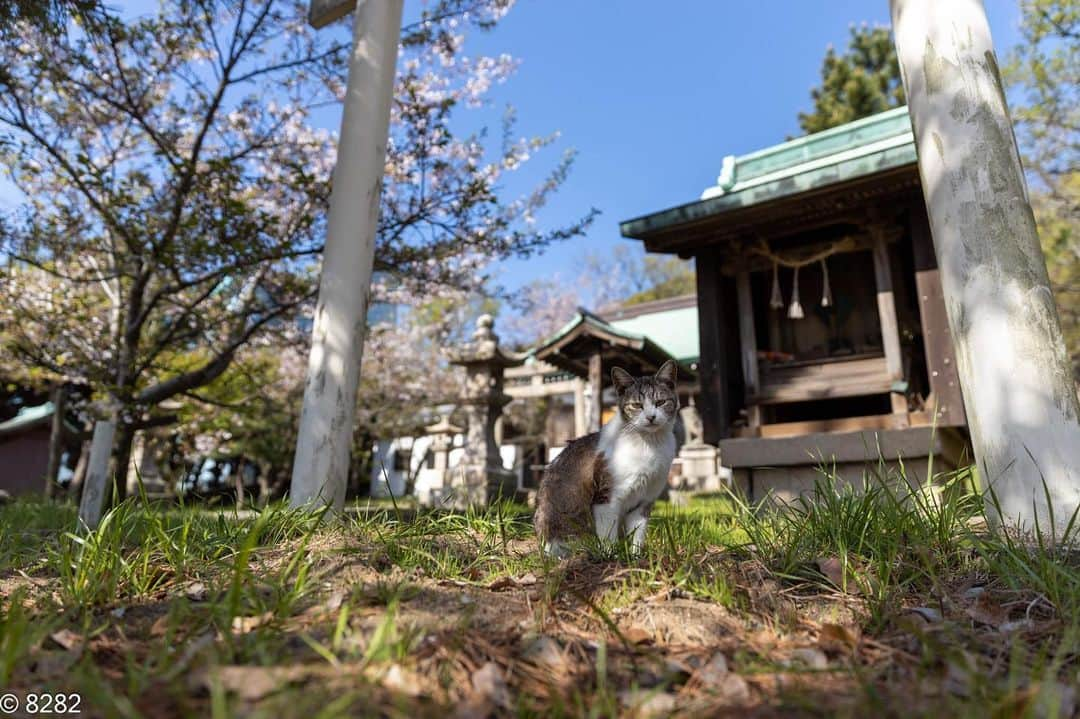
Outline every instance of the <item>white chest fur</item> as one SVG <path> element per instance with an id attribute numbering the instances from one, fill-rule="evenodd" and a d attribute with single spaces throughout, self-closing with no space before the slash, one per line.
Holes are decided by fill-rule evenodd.
<path id="1" fill-rule="evenodd" d="M 612 498 L 626 509 L 642 504 L 650 503 L 658 497 L 665 486 L 676 451 L 674 432 L 670 426 L 659 432 L 647 434 L 623 430 L 621 419 L 617 416 L 604 427 L 599 448 L 604 454 L 613 479 Z"/>

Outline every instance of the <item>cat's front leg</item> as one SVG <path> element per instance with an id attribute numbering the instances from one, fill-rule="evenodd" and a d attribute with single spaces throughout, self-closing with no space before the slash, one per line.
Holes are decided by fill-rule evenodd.
<path id="1" fill-rule="evenodd" d="M 622 506 L 617 500 L 606 503 L 593 505 L 593 512 L 596 535 L 601 542 L 607 545 L 614 543 L 618 538 L 622 515 Z"/>
<path id="2" fill-rule="evenodd" d="M 641 554 L 643 549 L 647 530 L 648 519 L 651 513 L 651 504 L 636 507 L 627 514 L 625 522 L 626 528 L 626 534 L 631 538 L 631 547 L 632 553 L 636 556 Z"/>

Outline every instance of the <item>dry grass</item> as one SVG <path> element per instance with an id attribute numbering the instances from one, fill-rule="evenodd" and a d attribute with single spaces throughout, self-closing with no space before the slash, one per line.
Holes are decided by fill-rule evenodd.
<path id="1" fill-rule="evenodd" d="M 1052 551 L 978 529 L 981 507 L 954 477 L 940 501 L 895 496 L 881 477 L 865 494 L 837 492 L 825 481 L 805 503 L 777 511 L 745 506 L 727 497 L 698 500 L 685 508 L 663 507 L 651 527 L 648 552 L 638 559 L 588 546 L 568 562 L 550 563 L 539 555 L 523 508 L 504 505 L 482 514 L 401 516 L 392 510 L 358 511 L 341 520 L 303 516 L 276 507 L 248 517 L 126 503 L 92 536 L 65 535 L 74 522 L 70 507 L 22 502 L 0 509 L 0 685 L 19 694 L 34 691 L 79 692 L 85 716 L 331 717 L 336 716 L 774 716 L 1070 716 L 1075 712 L 1080 618 L 1080 566 L 1063 541 Z"/>

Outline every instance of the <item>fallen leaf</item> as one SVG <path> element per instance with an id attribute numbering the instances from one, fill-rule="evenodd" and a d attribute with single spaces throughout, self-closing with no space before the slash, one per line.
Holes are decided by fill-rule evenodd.
<path id="1" fill-rule="evenodd" d="M 527 572 L 517 579 L 518 585 L 525 587 L 535 585 L 538 581 L 536 576 L 531 572 Z"/>
<path id="2" fill-rule="evenodd" d="M 245 617 L 234 617 L 232 623 L 232 632 L 240 634 L 247 633 L 267 623 L 273 619 L 273 613 L 268 611 L 258 615 Z"/>
<path id="3" fill-rule="evenodd" d="M 818 569 L 832 584 L 841 589 L 845 589 L 845 573 L 843 564 L 838 557 L 830 557 L 826 558 L 819 558 L 816 563 Z"/>
<path id="4" fill-rule="evenodd" d="M 168 615 L 162 615 L 156 620 L 155 620 L 150 629 L 151 636 L 164 636 L 168 633 L 169 623 L 169 619 Z"/>
<path id="5" fill-rule="evenodd" d="M 62 629 L 48 635 L 50 639 L 62 648 L 68 651 L 81 651 L 85 641 L 82 635 L 76 633 L 68 629 Z"/>
<path id="6" fill-rule="evenodd" d="M 982 593 L 977 598 L 975 602 L 967 611 L 968 616 L 977 624 L 985 625 L 998 629 L 1008 621 L 1008 611 L 1002 607 L 987 593 Z"/>
<path id="7" fill-rule="evenodd" d="M 115 618 L 123 618 L 126 613 L 126 607 L 116 607 L 109 613 Z"/>
<path id="8" fill-rule="evenodd" d="M 825 623 L 819 626 L 818 635 L 818 644 L 821 649 L 837 653 L 847 653 L 853 651 L 858 644 L 859 638 L 858 628 L 850 628 L 839 624 Z"/>
<path id="9" fill-rule="evenodd" d="M 643 644 L 653 642 L 653 635 L 640 627 L 635 626 L 621 631 L 621 635 L 628 644 Z"/>

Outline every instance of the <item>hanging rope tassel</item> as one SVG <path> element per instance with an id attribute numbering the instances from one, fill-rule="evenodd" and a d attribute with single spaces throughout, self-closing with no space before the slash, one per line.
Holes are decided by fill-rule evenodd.
<path id="1" fill-rule="evenodd" d="M 784 303 L 779 283 L 778 270 L 778 263 L 774 262 L 773 265 L 773 279 L 771 295 L 769 306 L 773 309 L 780 309 L 784 307 Z"/>
<path id="2" fill-rule="evenodd" d="M 800 267 L 796 266 L 794 269 L 794 276 L 792 292 L 792 300 L 788 312 L 788 319 L 800 319 L 804 318 L 804 313 L 799 298 L 799 289 L 798 280 Z"/>
<path id="3" fill-rule="evenodd" d="M 821 302 L 821 306 L 825 308 L 831 307 L 833 303 L 828 271 L 826 260 L 823 258 L 821 262 L 823 277 L 823 293 Z"/>

